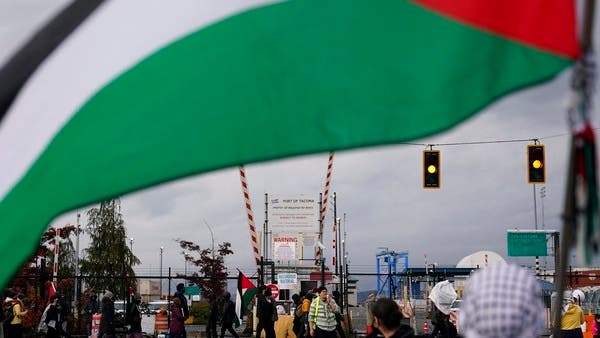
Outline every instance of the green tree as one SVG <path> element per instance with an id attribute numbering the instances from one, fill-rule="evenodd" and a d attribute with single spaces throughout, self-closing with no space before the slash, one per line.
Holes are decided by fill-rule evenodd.
<path id="1" fill-rule="evenodd" d="M 114 293 L 117 298 L 125 298 L 128 294 L 129 287 L 136 288 L 136 281 L 133 266 L 140 264 L 140 260 L 133 254 L 127 244 L 126 227 L 120 209 L 120 199 L 112 199 L 101 203 L 98 208 L 93 208 L 87 211 L 88 221 L 85 231 L 89 234 L 91 242 L 88 248 L 84 250 L 84 257 L 81 261 L 81 271 L 83 275 L 89 276 L 86 280 L 90 287 L 97 292 L 108 290 Z"/>
<path id="2" fill-rule="evenodd" d="M 219 245 L 217 250 L 207 249 L 203 249 L 198 245 L 192 242 L 179 239 L 175 239 L 183 250 L 182 254 L 185 260 L 198 268 L 200 272 L 195 272 L 186 279 L 200 287 L 205 298 L 211 292 L 220 297 L 227 288 L 227 269 L 225 265 L 225 256 L 233 254 L 230 242 L 224 242 Z"/>

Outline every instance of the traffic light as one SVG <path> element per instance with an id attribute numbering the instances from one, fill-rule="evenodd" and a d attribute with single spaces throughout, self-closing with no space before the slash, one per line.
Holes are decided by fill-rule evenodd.
<path id="1" fill-rule="evenodd" d="M 437 189 L 441 188 L 440 171 L 440 150 L 423 150 L 423 189 Z"/>
<path id="2" fill-rule="evenodd" d="M 545 183 L 545 146 L 540 144 L 536 144 L 534 145 L 528 145 L 527 150 L 527 167 L 528 183 L 532 184 Z"/>

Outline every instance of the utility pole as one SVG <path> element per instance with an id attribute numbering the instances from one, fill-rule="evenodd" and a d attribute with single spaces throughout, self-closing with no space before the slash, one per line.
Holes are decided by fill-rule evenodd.
<path id="1" fill-rule="evenodd" d="M 164 249 L 161 245 L 160 250 L 160 287 L 160 294 L 159 299 L 162 299 L 163 291 L 163 285 L 162 274 L 163 252 Z"/>

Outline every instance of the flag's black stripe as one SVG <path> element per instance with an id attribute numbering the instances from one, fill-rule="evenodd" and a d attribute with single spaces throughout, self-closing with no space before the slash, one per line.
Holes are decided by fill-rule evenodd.
<path id="1" fill-rule="evenodd" d="M 0 119 L 0 123 L 19 92 L 28 79 L 43 61 L 56 47 L 62 43 L 65 38 L 79 26 L 104 0 L 76 0 L 65 8 L 42 28 L 19 50 L 10 59 L 0 70 Z"/>

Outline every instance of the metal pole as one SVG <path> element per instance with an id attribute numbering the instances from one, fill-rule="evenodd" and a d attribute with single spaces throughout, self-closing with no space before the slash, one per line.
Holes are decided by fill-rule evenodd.
<path id="1" fill-rule="evenodd" d="M 163 251 L 164 249 L 161 245 L 160 250 L 160 265 L 159 270 L 160 268 L 159 276 L 160 274 L 160 294 L 159 299 L 162 299 L 163 291 L 162 271 L 163 257 Z"/>
<path id="2" fill-rule="evenodd" d="M 533 192 L 534 212 L 534 218 L 535 230 L 538 230 L 538 226 L 537 207 L 536 184 L 533 184 Z M 535 273 L 537 278 L 540 274 L 540 271 L 539 256 L 535 256 Z"/>
<path id="3" fill-rule="evenodd" d="M 333 206 L 334 220 L 335 224 L 333 228 L 337 230 L 338 231 L 333 234 L 334 236 L 333 241 L 335 244 L 333 255 L 335 258 L 335 273 L 338 277 L 339 275 L 338 249 L 339 243 L 337 240 L 337 233 L 340 232 L 337 223 L 337 213 L 336 196 L 336 192 L 333 192 Z"/>
<path id="4" fill-rule="evenodd" d="M 265 220 L 263 226 L 263 257 L 268 260 L 268 193 L 265 193 Z M 263 275 L 264 277 L 264 273 L 263 271 Z"/>
<path id="5" fill-rule="evenodd" d="M 319 232 L 318 241 L 321 242 L 323 241 L 323 221 L 322 217 L 323 209 L 322 205 L 323 201 L 322 202 L 323 195 L 321 192 L 319 195 Z M 321 259 L 322 261 L 323 257 L 323 251 L 321 247 L 322 246 L 318 246 L 318 251 L 319 255 L 318 255 Z M 322 270 L 323 268 L 324 262 L 315 262 L 318 264 L 320 263 L 322 266 Z"/>
<path id="6" fill-rule="evenodd" d="M 78 294 L 79 278 L 80 271 L 79 266 L 79 256 L 80 244 L 79 240 L 80 236 L 79 237 L 80 227 L 80 215 L 79 210 L 77 210 L 76 235 L 76 255 L 75 274 L 74 297 L 73 299 L 76 301 L 78 300 L 77 295 Z M 77 302 L 78 306 L 78 310 L 79 308 L 79 302 Z"/>

